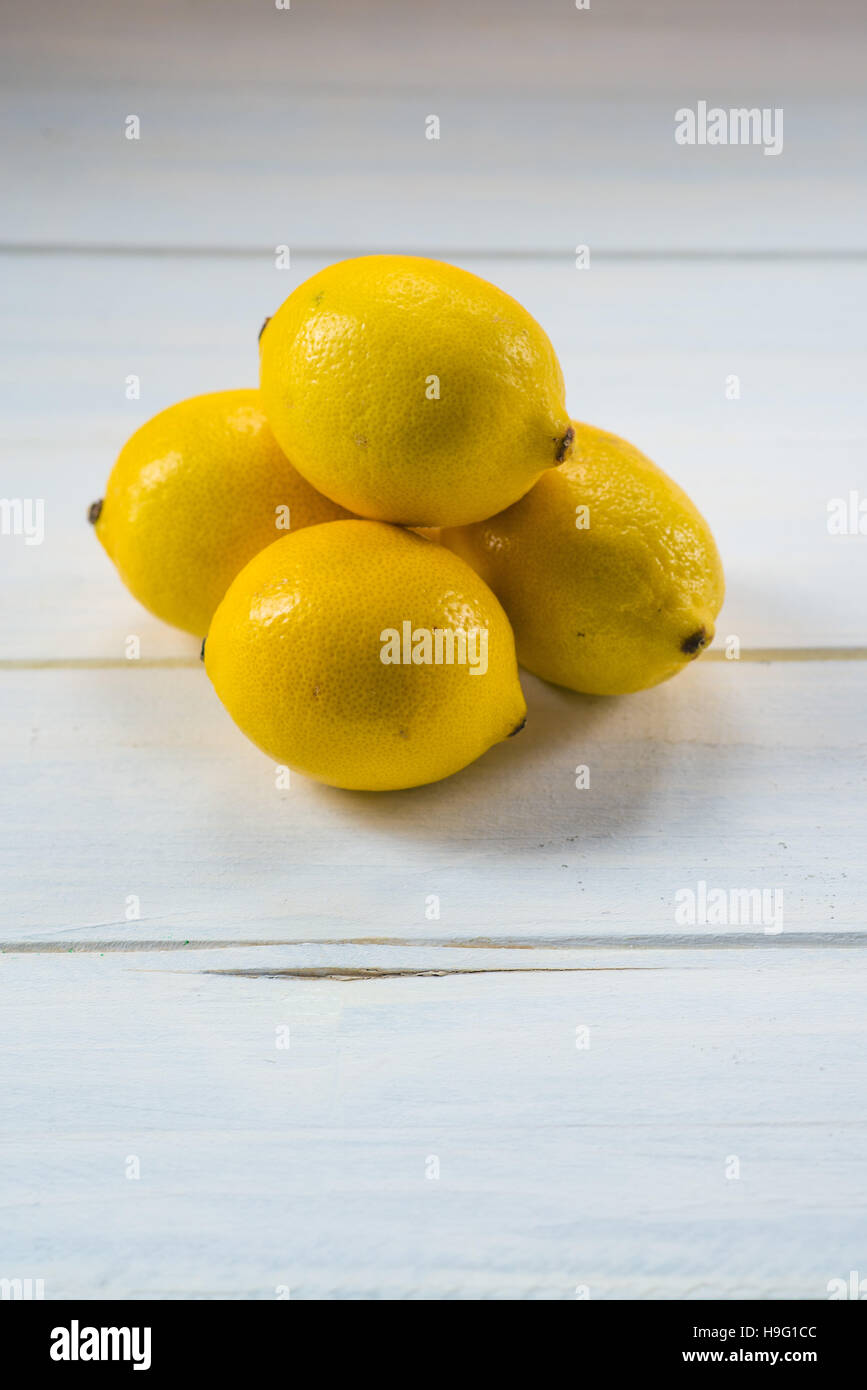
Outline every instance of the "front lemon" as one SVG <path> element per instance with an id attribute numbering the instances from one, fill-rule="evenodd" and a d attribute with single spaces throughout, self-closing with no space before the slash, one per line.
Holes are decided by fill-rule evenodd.
<path id="1" fill-rule="evenodd" d="M 560 366 L 547 335 L 519 303 L 490 283 L 455 266 L 419 257 L 377 254 L 332 264 L 299 286 L 266 324 L 261 336 L 260 385 L 269 421 L 281 446 L 312 485 L 359 516 L 417 526 L 461 525 L 492 515 L 524 495 L 544 472 L 567 457 L 572 437 Z"/>
<path id="2" fill-rule="evenodd" d="M 525 498 L 499 515 L 477 525 L 443 532 L 442 542 L 471 563 L 499 597 L 513 625 L 520 663 L 539 677 L 584 693 L 622 694 L 650 687 L 674 675 L 710 644 L 725 591 L 722 565 L 710 528 L 683 490 L 636 448 L 614 435 L 576 422 L 574 451 L 561 469 L 547 473 Z"/>
<path id="3" fill-rule="evenodd" d="M 527 712 L 518 679 L 513 634 L 499 602 L 469 566 L 448 551 L 414 533 L 378 522 L 349 520 L 312 527 L 279 540 L 257 555 L 237 576 L 215 614 L 204 648 L 205 666 L 220 699 L 241 730 L 273 760 L 337 787 L 371 790 L 407 788 L 448 777 L 521 728 Z"/>
<path id="4" fill-rule="evenodd" d="M 286 458 L 270 431 L 257 390 L 245 389 L 204 394 L 173 405 L 144 424 L 124 445 L 109 478 L 104 499 L 90 508 L 97 535 L 126 585 L 144 606 L 165 621 L 201 638 L 233 577 L 255 553 L 288 530 L 346 517 L 350 514 L 314 490 Z"/>

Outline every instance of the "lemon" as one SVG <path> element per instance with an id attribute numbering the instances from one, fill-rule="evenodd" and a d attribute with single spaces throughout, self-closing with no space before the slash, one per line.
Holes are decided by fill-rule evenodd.
<path id="1" fill-rule="evenodd" d="M 561 469 L 547 473 L 523 500 L 484 523 L 443 532 L 442 542 L 473 565 L 502 601 L 514 627 L 519 660 L 528 670 L 545 679 L 586 693 L 617 694 L 641 690 L 671 677 L 710 644 L 724 592 L 723 569 L 710 528 L 685 493 L 661 470 L 633 446 L 614 435 L 576 422 L 574 451 Z"/>
<path id="2" fill-rule="evenodd" d="M 104 499 L 90 508 L 97 535 L 128 588 L 154 615 L 201 638 L 207 631 L 212 615 L 234 576 L 255 553 L 270 543 L 284 531 L 344 517 L 349 513 L 317 493 L 296 471 L 276 443 L 262 409 L 258 391 L 249 389 L 212 393 L 185 400 L 161 412 L 139 429 L 124 446 L 110 475 Z"/>
<path id="3" fill-rule="evenodd" d="M 470 567 L 456 556 L 412 532 L 372 521 L 347 520 L 316 526 L 277 541 L 257 555 L 235 579 L 216 612 L 204 648 L 205 666 L 220 699 L 241 730 L 274 760 L 324 782 L 344 788 L 378 790 L 404 788 L 439 780 L 462 768 L 523 726 L 526 710 L 518 679 L 513 635 L 500 603 Z"/>
<path id="4" fill-rule="evenodd" d="M 378 254 L 328 266 L 298 287 L 267 322 L 260 337 L 260 382 L 266 413 L 280 445 L 312 485 L 351 511 L 370 518 L 417 526 L 460 525 L 489 516 L 520 498 L 546 470 L 567 456 L 572 426 L 565 409 L 562 373 L 549 338 L 525 309 L 497 287 L 455 266 L 419 257 Z"/>

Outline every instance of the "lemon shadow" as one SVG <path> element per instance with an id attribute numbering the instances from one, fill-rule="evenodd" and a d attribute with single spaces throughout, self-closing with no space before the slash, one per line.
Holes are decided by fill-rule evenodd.
<path id="1" fill-rule="evenodd" d="M 673 698 L 672 683 L 633 695 L 616 697 L 582 695 L 541 681 L 521 671 L 528 708 L 527 725 L 518 735 L 493 747 L 477 761 L 443 781 L 399 792 L 347 792 L 320 785 L 315 791 L 342 820 L 356 818 L 394 838 L 443 847 L 501 858 L 569 846 L 572 842 L 635 832 L 649 826 L 658 831 L 659 781 L 671 778 L 683 696 Z"/>

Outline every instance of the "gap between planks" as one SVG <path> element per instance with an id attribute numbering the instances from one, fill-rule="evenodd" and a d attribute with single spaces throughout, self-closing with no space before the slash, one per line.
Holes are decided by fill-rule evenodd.
<path id="1" fill-rule="evenodd" d="M 24 658 L 0 660 L 0 671 L 32 671 L 45 669 L 72 670 L 80 669 L 111 670 L 134 668 L 145 669 L 195 669 L 201 664 L 201 658 L 191 656 L 142 659 L 114 658 Z M 755 663 L 863 661 L 867 660 L 867 647 L 761 647 L 741 650 L 738 661 Z M 728 658 L 724 650 L 719 648 L 708 651 L 700 658 L 702 662 L 734 662 L 734 658 Z"/>
<path id="2" fill-rule="evenodd" d="M 199 973 L 206 975 L 260 979 L 284 979 L 352 981 L 394 978 L 445 977 L 474 975 L 544 973 L 605 973 L 631 971 L 655 970 L 661 968 L 653 966 L 556 966 L 515 967 L 503 966 L 454 968 L 412 967 L 290 967 L 219 969 L 205 970 Z M 166 973 L 153 971 L 148 973 Z"/>
<path id="3" fill-rule="evenodd" d="M 682 934 L 661 934 L 554 937 L 505 937 L 501 938 L 395 937 L 328 938 L 316 939 L 211 940 L 207 939 L 165 940 L 161 939 L 64 941 L 18 941 L 0 942 L 0 954 L 113 953 L 261 948 L 383 947 L 491 950 L 623 950 L 807 949 L 821 947 L 867 948 L 867 931 L 830 932 L 794 932 L 777 935 L 757 932 L 732 935 L 717 934 L 699 937 Z"/>
<path id="4" fill-rule="evenodd" d="M 867 249 L 855 247 L 836 249 L 810 248 L 696 248 L 612 248 L 594 251 L 594 260 L 601 262 L 780 262 L 867 262 Z M 0 244 L 0 255 L 91 257 L 107 256 L 200 259 L 260 259 L 264 256 L 273 257 L 273 246 L 138 245 L 126 243 L 83 243 L 79 244 L 8 242 Z M 429 247 L 408 248 L 401 254 L 427 257 L 441 255 L 460 260 L 510 260 L 556 262 L 573 260 L 573 253 L 562 248 L 489 248 L 449 246 L 433 249 Z M 381 254 L 381 247 L 335 246 L 305 246 L 293 247 L 292 254 L 300 258 L 344 258 Z"/>

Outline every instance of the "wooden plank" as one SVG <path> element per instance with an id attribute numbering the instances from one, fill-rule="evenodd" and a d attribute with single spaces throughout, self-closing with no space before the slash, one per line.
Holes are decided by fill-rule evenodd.
<path id="1" fill-rule="evenodd" d="M 715 529 L 726 565 L 729 591 L 718 638 L 737 635 L 744 647 L 863 646 L 867 637 L 862 606 L 840 599 L 867 586 L 867 547 L 862 536 L 828 534 L 828 503 L 858 490 L 863 476 L 865 360 L 857 326 L 867 314 L 867 267 L 826 264 L 600 264 L 581 274 L 573 265 L 471 257 L 465 264 L 515 294 L 546 325 L 563 359 L 569 405 L 578 416 L 629 436 L 675 476 L 697 500 Z M 11 334 L 18 347 L 3 369 L 9 405 L 4 417 L 2 449 L 4 496 L 43 498 L 45 505 L 45 544 L 29 547 L 22 536 L 0 537 L 8 600 L 1 621 L 4 659 L 121 658 L 128 634 L 139 635 L 145 657 L 194 656 L 196 644 L 149 618 L 121 586 L 83 519 L 88 503 L 101 493 L 113 460 L 126 437 L 147 418 L 183 395 L 256 382 L 255 332 L 266 313 L 326 258 L 295 258 L 291 272 L 277 272 L 271 259 L 7 256 L 14 277 L 10 299 Z M 125 400 L 125 381 L 130 372 L 141 377 L 141 400 Z M 741 381 L 741 399 L 726 400 L 726 380 L 733 372 Z M 799 293 L 788 293 L 794 273 Z"/>
<path id="2" fill-rule="evenodd" d="M 862 1266 L 867 1228 L 862 1197 L 867 1128 L 859 1102 L 866 1084 L 862 951 L 655 952 L 654 969 L 636 969 L 634 952 L 597 952 L 591 970 L 343 981 L 208 976 L 214 960 L 241 968 L 268 953 L 247 951 L 2 957 L 0 975 L 4 1026 L 0 1055 L 7 1120 L 0 1197 L 4 1213 L 3 1275 L 44 1278 L 47 1297 L 273 1298 L 282 1285 L 296 1298 L 574 1298 L 580 1285 L 596 1298 L 824 1298 L 829 1280 Z"/>
<path id="3" fill-rule="evenodd" d="M 21 9 L 10 17 L 4 45 L 9 139 L 5 236 L 12 241 L 205 246 L 258 245 L 460 248 L 468 245 L 567 252 L 578 242 L 609 248 L 865 248 L 867 198 L 859 172 L 867 159 L 862 82 L 863 22 L 852 5 L 760 16 L 746 4 L 705 16 L 686 0 L 649 11 L 643 4 L 596 6 L 584 14 L 560 0 L 424 7 L 297 3 L 281 13 L 274 5 L 192 7 L 186 15 L 170 2 L 128 10 L 120 25 L 110 0 L 87 0 L 74 8 L 54 4 L 50 25 Z M 772 159 L 754 147 L 681 147 L 674 141 L 675 111 L 700 99 L 726 107 L 783 107 L 784 151 Z M 141 117 L 141 140 L 126 140 L 123 123 L 130 112 Z M 440 140 L 424 136 L 429 114 L 441 119 Z"/>
<path id="4" fill-rule="evenodd" d="M 230 724 L 200 667 L 5 671 L 1 673 L 3 793 L 8 823 L 3 841 L 3 940 L 302 940 L 364 938 L 628 937 L 682 932 L 699 940 L 717 930 L 712 923 L 679 925 L 674 914 L 680 889 L 766 890 L 769 921 L 726 923 L 725 934 L 770 927 L 774 889 L 783 892 L 783 933 L 851 931 L 864 928 L 863 716 L 867 662 L 761 664 L 701 661 L 666 686 L 618 701 L 580 697 L 525 677 L 530 722 L 518 740 L 500 745 L 463 773 L 426 789 L 385 795 L 342 793 L 294 775 L 287 791 L 277 791 L 273 766 Z M 575 789 L 577 765 L 590 767 L 590 789 Z"/>

